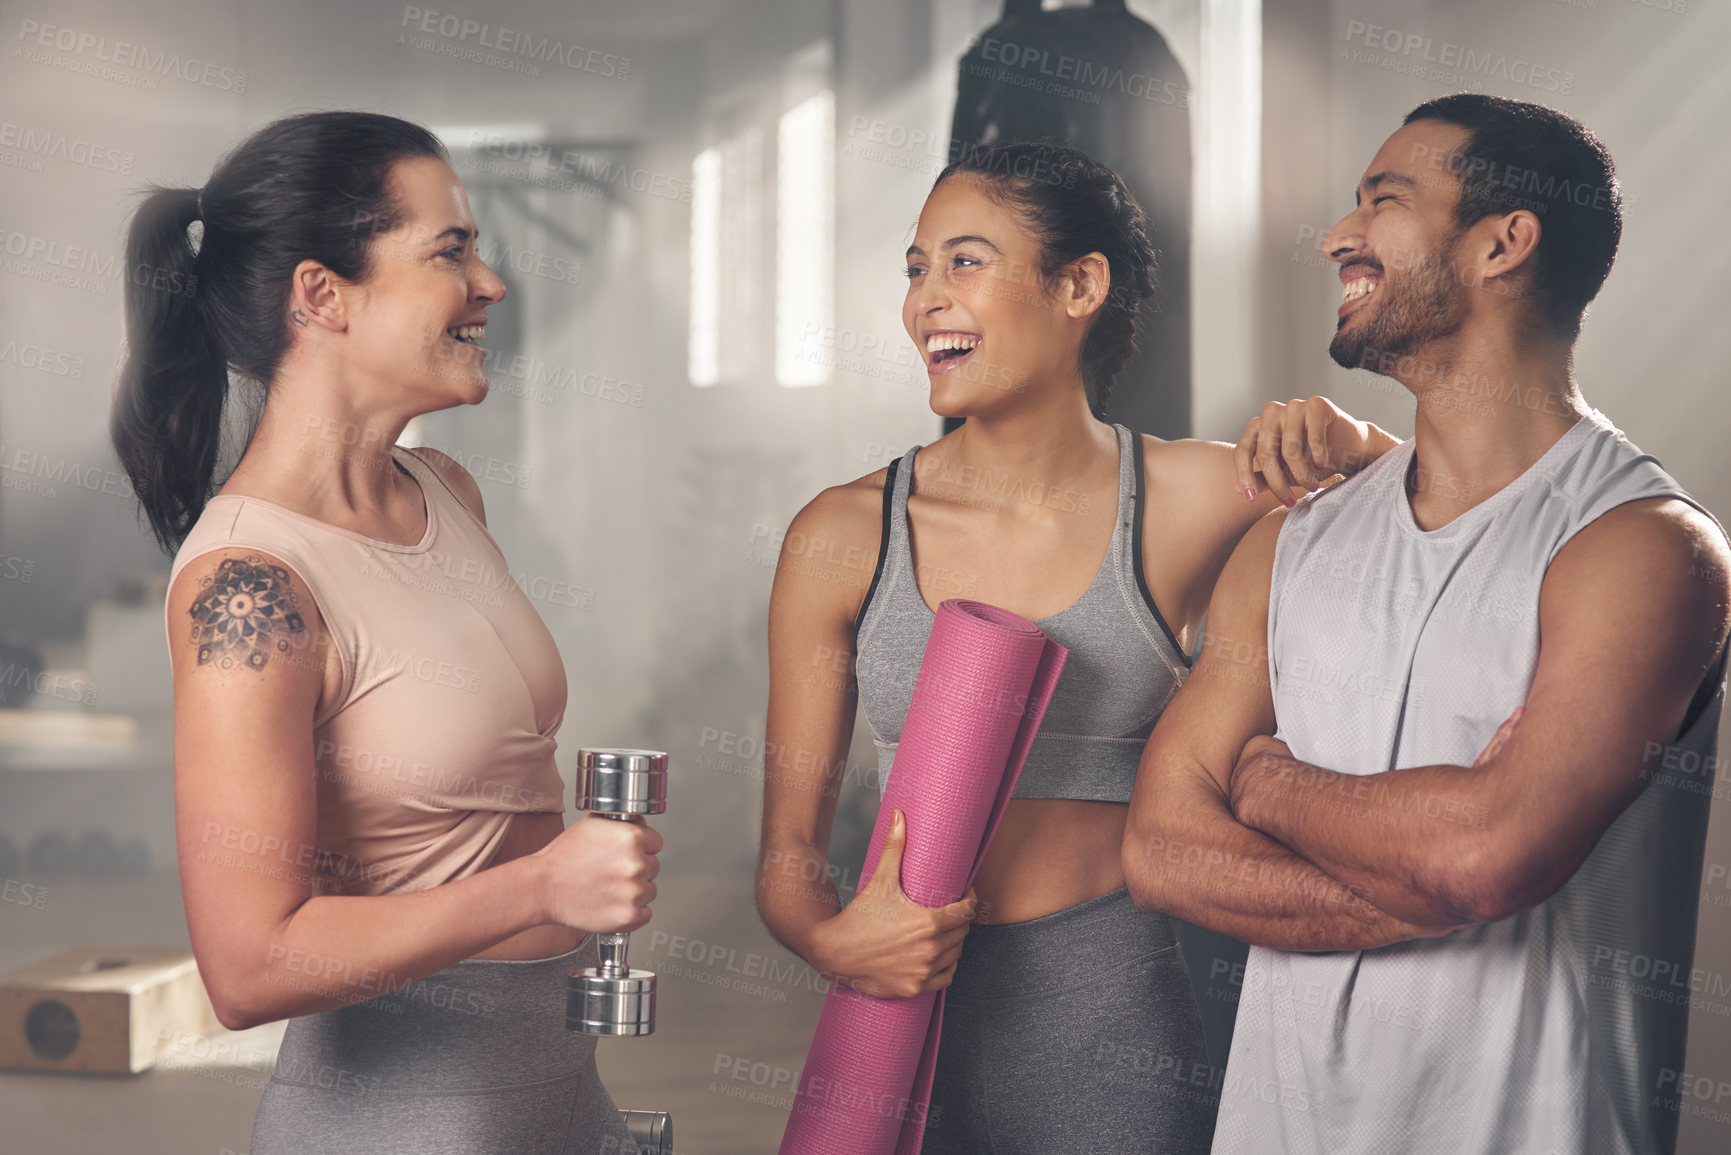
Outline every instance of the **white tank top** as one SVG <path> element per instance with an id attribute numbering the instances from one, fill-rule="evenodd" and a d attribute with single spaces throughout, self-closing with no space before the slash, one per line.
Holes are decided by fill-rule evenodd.
<path id="1" fill-rule="evenodd" d="M 1548 900 L 1511 917 L 1444 936 L 1362 951 L 1306 953 L 1251 947 L 1224 1084 L 1214 1155 L 1385 1153 L 1668 1153 L 1674 1150 L 1689 1001 L 1712 976 L 1693 968 L 1696 914 L 1723 685 L 1723 659 L 1702 687 L 1673 746 L 1649 754 L 1650 784 L 1614 822 L 1573 877 Z M 1702 508 L 1596 410 L 1578 422 L 1517 480 L 1438 530 L 1423 532 L 1413 521 L 1404 486 L 1415 445 L 1409 440 L 1348 481 L 1303 500 L 1286 518 L 1275 552 L 1267 635 L 1278 735 L 1299 759 L 1356 776 L 1428 764 L 1470 764 L 1527 693 L 1537 662 L 1539 586 L 1556 552 L 1595 517 L 1630 500 L 1670 495 Z"/>

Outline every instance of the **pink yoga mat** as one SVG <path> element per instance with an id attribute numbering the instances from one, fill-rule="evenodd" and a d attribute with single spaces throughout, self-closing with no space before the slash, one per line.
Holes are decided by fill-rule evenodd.
<path id="1" fill-rule="evenodd" d="M 895 810 L 902 810 L 908 825 L 900 878 L 909 899 L 931 908 L 950 904 L 967 892 L 1012 792 L 1068 653 L 1023 617 L 984 603 L 954 598 L 938 606 L 859 883 L 862 891 L 873 874 Z M 837 985 L 827 993 L 779 1155 L 918 1155 L 922 1142 L 942 1020 L 943 991 L 906 1000 L 876 999 Z"/>

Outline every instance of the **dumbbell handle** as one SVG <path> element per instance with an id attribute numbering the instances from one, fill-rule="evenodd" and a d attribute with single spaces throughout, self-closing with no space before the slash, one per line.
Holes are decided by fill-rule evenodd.
<path id="1" fill-rule="evenodd" d="M 629 932 L 603 932 L 598 935 L 600 954 L 599 971 L 602 977 L 611 978 L 626 977 L 629 973 L 628 959 L 629 943 Z M 597 816 L 617 821 L 633 822 L 638 820 L 636 816 L 628 814 L 597 811 L 590 811 Z"/>

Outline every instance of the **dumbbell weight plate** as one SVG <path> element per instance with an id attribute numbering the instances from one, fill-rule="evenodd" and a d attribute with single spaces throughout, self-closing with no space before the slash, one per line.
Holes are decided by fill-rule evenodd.
<path id="1" fill-rule="evenodd" d="M 621 977 L 605 977 L 592 968 L 568 976 L 567 1009 L 567 1029 L 587 1034 L 605 1036 L 642 1036 L 654 1033 L 656 975 L 649 971 L 632 969 Z"/>

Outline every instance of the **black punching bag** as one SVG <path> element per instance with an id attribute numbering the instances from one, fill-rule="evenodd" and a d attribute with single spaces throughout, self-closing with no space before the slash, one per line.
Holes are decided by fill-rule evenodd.
<path id="1" fill-rule="evenodd" d="M 1127 11 L 1123 0 L 1098 0 L 1091 6 L 1042 11 L 1039 0 L 1007 0 L 1000 22 L 980 35 L 961 61 L 949 156 L 963 156 L 969 146 L 1011 141 L 1051 141 L 1081 148 L 1117 170 L 1147 214 L 1151 240 L 1159 254 L 1156 297 L 1144 305 L 1138 350 L 1115 378 L 1106 417 L 1167 440 L 1191 435 L 1189 274 L 1191 201 L 1190 88 L 1185 75 L 1159 31 Z M 946 421 L 946 433 L 960 422 Z"/>

